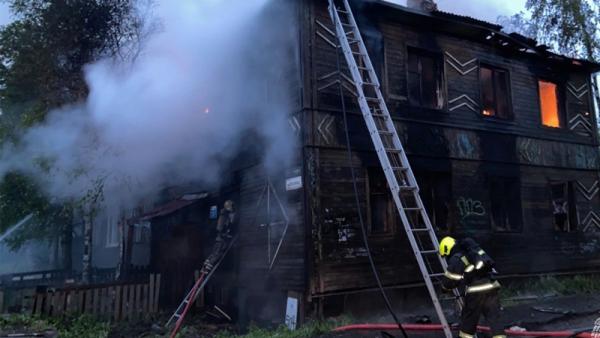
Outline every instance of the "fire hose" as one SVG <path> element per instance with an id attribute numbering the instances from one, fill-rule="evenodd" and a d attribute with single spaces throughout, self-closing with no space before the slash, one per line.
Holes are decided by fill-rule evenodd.
<path id="1" fill-rule="evenodd" d="M 518 337 L 563 337 L 586 338 L 596 338 L 589 332 L 581 332 L 565 330 L 566 331 L 531 331 L 509 330 L 505 330 L 506 335 Z M 347 325 L 335 328 L 332 332 L 363 331 L 388 331 L 399 330 L 398 325 L 394 323 L 395 324 L 355 324 Z M 428 332 L 443 331 L 442 324 L 409 324 L 403 323 L 402 327 L 405 331 L 420 332 Z M 486 326 L 478 326 L 478 332 L 491 332 L 490 328 Z M 458 330 L 458 327 L 453 327 L 453 329 Z"/>

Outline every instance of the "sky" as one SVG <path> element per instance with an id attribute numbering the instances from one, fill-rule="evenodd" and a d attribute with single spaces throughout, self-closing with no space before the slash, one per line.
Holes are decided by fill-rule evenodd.
<path id="1" fill-rule="evenodd" d="M 0 2 L 0 25 L 4 25 L 10 22 L 10 18 L 9 9 L 7 4 L 3 2 Z"/>
<path id="2" fill-rule="evenodd" d="M 524 9 L 525 0 L 437 0 L 438 6 L 440 10 L 466 15 L 481 19 L 488 21 L 495 22 L 497 17 L 500 15 L 511 15 L 519 11 Z M 8 7 L 6 3 L 0 1 L 0 26 L 10 22 L 10 17 Z M 402 5 L 406 5 L 406 0 L 389 0 Z"/>
<path id="3" fill-rule="evenodd" d="M 511 15 L 525 9 L 524 8 L 526 0 L 436 0 L 439 9 L 445 11 L 463 15 L 467 15 L 476 18 L 492 22 L 496 22 L 497 17 L 500 15 Z M 401 5 L 406 5 L 406 0 L 388 0 Z"/>

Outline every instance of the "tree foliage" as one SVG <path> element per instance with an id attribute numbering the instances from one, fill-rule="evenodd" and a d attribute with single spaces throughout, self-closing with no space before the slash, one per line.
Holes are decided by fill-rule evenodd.
<path id="1" fill-rule="evenodd" d="M 145 26 L 139 11 L 139 1 L 133 0 L 0 0 L 8 4 L 15 20 L 0 29 L 0 153 L 4 142 L 18 142 L 18 135 L 26 128 L 43 121 L 50 110 L 68 104 L 84 100 L 89 92 L 84 77 L 84 66 L 106 56 L 124 59 L 135 57 Z M 29 238 L 54 239 L 64 231 L 62 223 L 68 223 L 73 209 L 85 200 L 59 204 L 51 202 L 31 178 L 15 172 L 0 178 L 0 232 L 32 212 L 38 221 L 30 223 L 34 226 L 13 236 L 11 244 L 16 249 Z"/>
<path id="2" fill-rule="evenodd" d="M 548 46 L 558 53 L 573 57 L 597 61 L 600 60 L 600 13 L 600 5 L 592 0 L 527 0 L 526 8 L 529 13 L 520 12 L 511 17 L 500 17 L 498 21 L 504 26 L 506 31 L 513 31 L 531 37 Z"/>
<path id="3" fill-rule="evenodd" d="M 116 55 L 122 50 L 122 46 L 133 40 L 140 30 L 142 24 L 140 19 L 134 16 L 134 4 L 132 0 L 64 0 L 60 1 L 38 0 L 13 0 L 8 2 L 17 20 L 0 30 L 0 106 L 5 114 L 18 113 L 26 126 L 42 120 L 48 110 L 83 99 L 87 93 L 87 88 L 84 80 L 83 69 L 85 65 L 102 57 Z"/>

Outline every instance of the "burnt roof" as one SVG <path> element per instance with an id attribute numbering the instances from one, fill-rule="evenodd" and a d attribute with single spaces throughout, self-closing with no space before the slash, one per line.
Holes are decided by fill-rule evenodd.
<path id="1" fill-rule="evenodd" d="M 600 71 L 600 63 L 592 62 L 588 60 L 573 58 L 551 52 L 547 46 L 538 44 L 536 40 L 517 33 L 506 33 L 502 31 L 503 26 L 471 17 L 437 10 L 430 12 L 423 11 L 410 8 L 383 0 L 360 0 L 363 10 L 370 10 L 385 9 L 382 15 L 397 17 L 398 13 L 403 16 L 403 21 L 410 25 L 420 26 L 435 27 L 439 30 L 472 39 L 484 42 L 525 55 L 542 58 L 552 63 L 558 63 L 565 66 L 583 69 L 592 72 Z"/>

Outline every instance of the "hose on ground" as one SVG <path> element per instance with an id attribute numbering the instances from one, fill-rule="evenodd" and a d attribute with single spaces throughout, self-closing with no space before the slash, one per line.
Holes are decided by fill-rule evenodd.
<path id="1" fill-rule="evenodd" d="M 506 336 L 525 337 L 563 337 L 586 338 L 594 338 L 591 332 L 578 332 L 569 330 L 559 331 L 529 331 L 505 330 Z M 353 324 L 339 327 L 334 329 L 333 332 L 364 331 L 398 330 L 398 325 L 394 323 L 388 324 Z M 401 324 L 403 330 L 417 332 L 430 332 L 443 331 L 443 328 L 441 324 L 408 324 Z M 491 332 L 490 328 L 486 326 L 477 326 L 478 332 Z M 458 330 L 458 327 L 452 328 Z"/>

